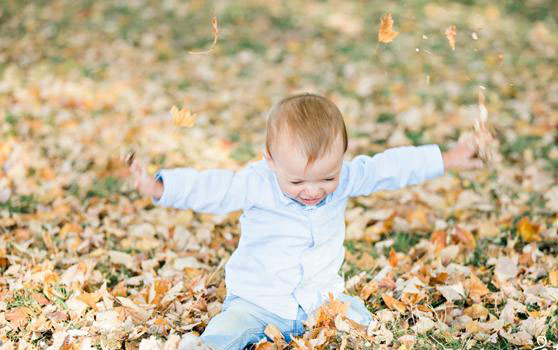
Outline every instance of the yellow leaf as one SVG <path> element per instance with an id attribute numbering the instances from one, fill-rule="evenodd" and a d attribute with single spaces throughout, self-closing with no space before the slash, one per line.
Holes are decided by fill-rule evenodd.
<path id="1" fill-rule="evenodd" d="M 395 38 L 399 33 L 393 30 L 393 25 L 394 21 L 393 21 L 391 13 L 387 12 L 389 13 L 386 14 L 382 17 L 378 34 L 378 40 L 379 42 L 388 43 L 394 40 Z"/>
<path id="2" fill-rule="evenodd" d="M 456 40 L 457 30 L 455 25 L 452 25 L 446 29 L 445 34 L 448 40 L 450 47 L 451 45 L 452 50 L 455 50 L 455 46 Z"/>
<path id="3" fill-rule="evenodd" d="M 558 287 L 558 269 L 553 269 L 549 274 L 549 281 L 550 285 L 554 287 Z"/>
<path id="4" fill-rule="evenodd" d="M 96 304 L 101 298 L 102 297 L 100 293 L 96 292 L 92 293 L 88 293 L 84 292 L 77 296 L 77 299 L 83 302 L 89 306 L 90 307 L 96 310 Z"/>
<path id="5" fill-rule="evenodd" d="M 473 319 L 477 319 L 481 318 L 483 319 L 487 317 L 488 315 L 488 311 L 485 307 L 480 304 L 473 304 L 473 305 L 469 307 L 464 310 L 464 314 L 472 318 Z"/>
<path id="6" fill-rule="evenodd" d="M 541 237 L 539 235 L 539 225 L 534 225 L 536 224 L 531 223 L 528 217 L 523 217 L 517 225 L 517 229 L 522 239 L 526 242 L 541 241 Z"/>
<path id="7" fill-rule="evenodd" d="M 180 127 L 185 127 L 190 128 L 194 126 L 198 114 L 193 114 L 188 110 L 183 108 L 179 110 L 176 106 L 173 105 L 170 111 L 171 115 L 172 115 L 175 126 Z"/>

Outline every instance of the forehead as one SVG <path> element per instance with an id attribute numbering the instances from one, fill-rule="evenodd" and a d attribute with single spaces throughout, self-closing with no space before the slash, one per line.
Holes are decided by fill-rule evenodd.
<path id="1" fill-rule="evenodd" d="M 281 174 L 291 178 L 308 179 L 323 178 L 321 177 L 332 175 L 338 171 L 341 166 L 343 158 L 343 147 L 341 137 L 338 137 L 329 150 L 316 159 L 312 164 L 308 165 L 308 158 L 303 152 L 301 147 L 297 147 L 295 142 L 288 136 L 284 135 L 283 137 L 279 137 L 273 150 L 273 160 Z"/>

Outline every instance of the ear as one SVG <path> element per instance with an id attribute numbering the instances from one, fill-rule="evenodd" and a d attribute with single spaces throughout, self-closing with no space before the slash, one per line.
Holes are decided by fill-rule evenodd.
<path id="1" fill-rule="evenodd" d="M 264 158 L 267 162 L 270 168 L 274 171 L 275 171 L 275 164 L 271 156 L 268 152 L 266 148 L 264 148 L 263 154 Z"/>

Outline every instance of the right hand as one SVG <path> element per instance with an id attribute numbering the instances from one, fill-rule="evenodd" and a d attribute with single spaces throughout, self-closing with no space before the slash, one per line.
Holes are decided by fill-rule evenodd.
<path id="1" fill-rule="evenodd" d="M 163 183 L 156 180 L 149 176 L 145 165 L 140 162 L 137 158 L 134 158 L 130 167 L 131 174 L 134 180 L 134 186 L 142 195 L 147 196 L 153 197 L 157 200 L 161 198 L 163 194 Z"/>

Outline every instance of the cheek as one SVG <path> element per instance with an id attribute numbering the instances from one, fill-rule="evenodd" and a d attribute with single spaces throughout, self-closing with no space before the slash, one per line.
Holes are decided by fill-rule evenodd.
<path id="1" fill-rule="evenodd" d="M 282 191 L 292 197 L 296 197 L 300 192 L 301 190 L 300 186 L 296 186 L 291 184 L 288 182 L 280 182 L 280 186 Z"/>
<path id="2" fill-rule="evenodd" d="M 327 184 L 324 186 L 324 190 L 325 190 L 327 194 L 334 192 L 337 187 L 338 183 L 338 179 L 337 181 L 325 183 Z"/>

